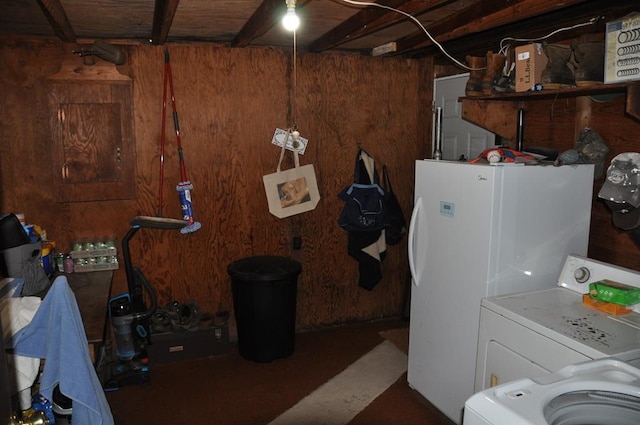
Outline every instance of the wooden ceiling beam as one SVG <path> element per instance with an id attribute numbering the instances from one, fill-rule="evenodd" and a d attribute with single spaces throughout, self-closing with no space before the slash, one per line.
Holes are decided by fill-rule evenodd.
<path id="1" fill-rule="evenodd" d="M 516 22 L 477 34 L 465 36 L 446 42 L 444 46 L 450 54 L 460 57 L 467 54 L 482 55 L 493 46 L 494 51 L 498 51 L 501 40 L 507 35 L 511 38 L 532 40 L 544 37 L 561 28 L 568 28 L 546 40 L 552 42 L 573 39 L 585 34 L 605 34 L 606 22 L 621 18 L 637 10 L 637 6 L 621 2 L 615 5 L 603 4 L 597 0 L 593 0 L 558 11 L 551 15 L 547 14 Z M 414 51 L 419 57 L 436 55 L 435 46 L 431 45 L 424 49 Z M 594 18 L 598 18 L 590 25 L 571 28 L 577 24 L 586 22 Z M 510 41 L 517 45 L 525 42 Z"/>
<path id="2" fill-rule="evenodd" d="M 161 45 L 165 43 L 172 25 L 173 20 L 180 0 L 156 0 L 155 4 L 151 40 L 152 44 Z"/>
<path id="3" fill-rule="evenodd" d="M 279 17 L 283 16 L 286 11 L 286 5 L 284 0 L 264 0 L 234 38 L 231 43 L 231 47 L 245 47 L 251 43 L 254 39 L 264 34 L 275 25 Z"/>
<path id="4" fill-rule="evenodd" d="M 76 35 L 69 21 L 63 6 L 62 5 L 59 0 L 38 0 L 38 3 L 55 34 L 64 42 L 76 42 Z"/>
<path id="5" fill-rule="evenodd" d="M 234 38 L 231 43 L 231 47 L 245 47 L 250 44 L 253 40 L 264 34 L 268 31 L 275 25 L 280 22 L 286 11 L 286 4 L 285 0 L 264 0 Z M 296 0 L 296 10 L 302 9 L 309 0 Z"/>
<path id="6" fill-rule="evenodd" d="M 514 22 L 524 20 L 585 2 L 588 0 L 566 0 L 562 2 L 555 0 L 520 0 L 514 1 L 492 0 L 479 2 L 458 13 L 450 19 L 446 19 L 427 29 L 438 42 L 444 42 L 510 24 Z M 397 41 L 396 55 L 406 54 L 413 50 L 420 49 L 435 44 L 421 31 Z"/>
<path id="7" fill-rule="evenodd" d="M 364 8 L 342 23 L 309 44 L 308 50 L 311 52 L 319 52 L 330 49 L 345 43 L 374 32 L 405 19 L 405 17 L 388 9 L 384 8 L 370 6 Z M 424 10 L 429 3 L 433 3 L 435 1 L 412 0 L 380 0 L 379 4 L 392 8 L 405 9 Z M 434 3 L 440 3 L 446 0 L 440 0 Z"/>

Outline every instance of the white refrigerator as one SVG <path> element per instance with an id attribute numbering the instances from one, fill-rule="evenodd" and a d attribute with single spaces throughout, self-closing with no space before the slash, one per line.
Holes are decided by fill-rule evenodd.
<path id="1" fill-rule="evenodd" d="M 587 256 L 592 201 L 594 167 L 590 164 L 555 167 L 551 165 L 529 165 L 502 163 L 496 165 L 434 160 L 417 160 L 415 171 L 415 201 L 408 234 L 409 263 L 412 275 L 408 372 L 408 383 L 454 422 L 461 423 L 464 403 L 473 394 L 481 298 L 486 297 L 533 290 L 555 286 L 566 256 L 571 253 Z"/>

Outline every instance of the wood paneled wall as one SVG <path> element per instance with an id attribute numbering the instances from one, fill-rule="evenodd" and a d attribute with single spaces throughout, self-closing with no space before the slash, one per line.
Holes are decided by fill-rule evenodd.
<path id="1" fill-rule="evenodd" d="M 187 175 L 195 187 L 192 191 L 194 214 L 203 227 L 195 233 L 142 229 L 131 242 L 132 259 L 158 291 L 160 303 L 196 301 L 204 311 L 232 310 L 231 285 L 227 270 L 228 263 L 247 256 L 270 254 L 288 256 L 301 262 L 304 268 L 298 282 L 297 327 L 301 329 L 401 315 L 404 310 L 409 278 L 406 245 L 389 246 L 383 266 L 383 281 L 371 292 L 358 287 L 358 263 L 347 255 L 347 234 L 335 223 L 343 205 L 336 194 L 351 182 L 357 146 L 363 147 L 376 159 L 379 170 L 384 163 L 390 168 L 392 183 L 408 219 L 413 200 L 414 159 L 430 157 L 430 140 L 433 61 L 336 55 L 300 55 L 293 87 L 291 52 L 267 48 L 232 49 L 210 44 L 169 44 Z M 134 215 L 155 215 L 158 201 L 164 46 L 125 46 L 128 60 L 118 71 L 133 78 L 133 113 L 136 159 L 135 185 L 137 197 L 132 200 L 58 203 L 50 182 L 57 169 L 51 164 L 52 148 L 47 77 L 58 72 L 63 62 L 82 60 L 70 53 L 75 47 L 44 39 L 1 38 L 0 51 L 0 212 L 24 212 L 29 222 L 41 225 L 64 252 L 79 238 L 112 236 L 122 240 Z M 526 103 L 525 146 L 554 146 L 561 150 L 573 147 L 578 129 L 588 125 L 600 132 L 612 148 L 606 164 L 619 152 L 636 151 L 640 124 L 624 115 L 624 98 L 563 100 Z M 288 128 L 294 120 L 309 143 L 301 164 L 314 164 L 322 199 L 316 210 L 281 220 L 269 214 L 261 176 L 275 171 L 280 149 L 270 144 L 275 128 Z M 614 230 L 607 209 L 595 196 L 603 181 L 596 180 L 589 256 L 638 270 L 638 249 L 625 234 Z M 181 180 L 173 125 L 168 116 L 164 187 L 164 217 L 180 217 L 180 207 L 175 185 Z M 123 267 L 115 273 L 113 295 L 127 291 Z M 293 250 L 294 236 L 302 239 L 302 250 Z M 290 156 L 285 167 L 293 166 Z"/>
<path id="2" fill-rule="evenodd" d="M 299 329 L 402 315 L 409 280 L 406 243 L 389 247 L 383 266 L 383 281 L 371 292 L 358 287 L 357 262 L 347 255 L 347 234 L 335 223 L 343 205 L 336 194 L 351 182 L 356 151 L 359 145 L 375 157 L 380 173 L 383 163 L 389 168 L 393 186 L 408 218 L 413 204 L 413 160 L 429 156 L 433 62 L 429 60 L 388 59 L 335 55 L 303 55 L 298 58 L 296 79 L 292 78 L 291 52 L 267 48 L 232 49 L 208 44 L 178 44 L 169 46 L 187 177 L 193 183 L 192 198 L 195 219 L 203 225 L 199 231 L 184 236 L 176 231 L 141 229 L 131 242 L 132 260 L 157 290 L 160 303 L 197 301 L 203 311 L 232 310 L 231 285 L 227 270 L 228 263 L 247 256 L 270 254 L 288 256 L 301 262 L 304 269 L 298 281 L 297 324 Z M 62 61 L 75 60 L 71 52 L 77 46 L 63 45 L 53 40 L 0 38 L 0 212 L 24 212 L 28 222 L 41 225 L 62 251 L 69 251 L 74 240 L 89 237 L 115 236 L 121 241 L 134 215 L 156 215 L 159 183 L 159 158 L 165 46 L 125 46 L 128 60 L 118 71 L 133 78 L 133 108 L 136 160 L 136 200 L 59 203 L 51 191 L 52 167 L 47 77 L 59 71 Z M 316 210 L 281 220 L 269 214 L 261 176 L 275 171 L 280 149 L 270 144 L 275 128 L 288 128 L 294 119 L 309 144 L 301 163 L 315 166 L 321 200 Z M 164 217 L 181 217 L 176 185 L 181 179 L 173 124 L 168 116 L 164 185 Z M 127 291 L 123 265 L 114 275 L 113 295 Z M 302 250 L 293 250 L 293 237 L 302 238 Z M 290 157 L 285 167 L 293 166 Z"/>

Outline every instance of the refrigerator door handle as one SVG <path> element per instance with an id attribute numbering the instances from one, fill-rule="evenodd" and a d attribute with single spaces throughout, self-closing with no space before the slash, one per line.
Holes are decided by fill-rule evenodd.
<path id="1" fill-rule="evenodd" d="M 420 210 L 422 206 L 422 197 L 417 197 L 414 208 L 411 215 L 409 228 L 408 235 L 408 256 L 410 272 L 413 279 L 414 284 L 418 286 L 420 282 L 420 276 L 418 276 L 415 265 L 414 244 L 415 236 L 417 232 L 417 222 Z"/>

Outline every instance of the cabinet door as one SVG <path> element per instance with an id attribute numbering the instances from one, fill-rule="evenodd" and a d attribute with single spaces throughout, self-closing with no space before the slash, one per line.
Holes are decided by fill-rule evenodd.
<path id="1" fill-rule="evenodd" d="M 131 81 L 106 82 L 85 81 L 53 83 L 50 95 L 53 170 L 54 174 L 53 182 L 56 200 L 60 202 L 71 202 L 128 199 L 135 198 L 135 152 L 133 138 L 131 104 L 132 104 Z"/>

